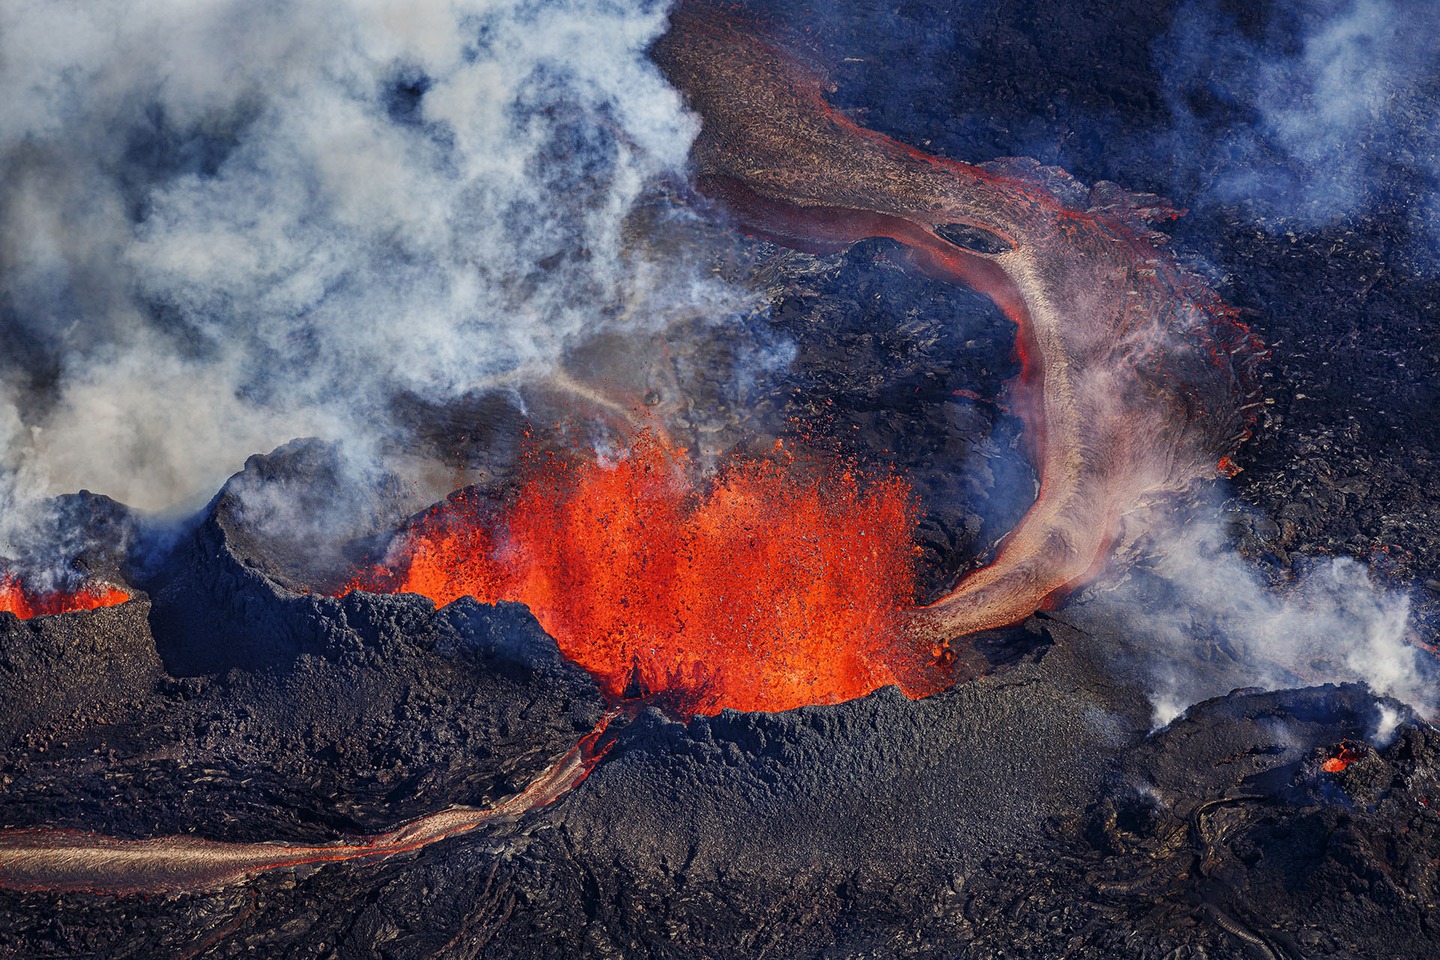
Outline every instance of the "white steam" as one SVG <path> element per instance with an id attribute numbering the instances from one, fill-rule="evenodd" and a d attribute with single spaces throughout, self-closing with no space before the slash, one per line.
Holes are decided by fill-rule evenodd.
<path id="1" fill-rule="evenodd" d="M 1211 0 L 1193 0 L 1178 10 L 1171 33 L 1157 46 L 1156 55 L 1177 127 L 1174 149 L 1179 162 L 1195 164 L 1211 199 L 1225 203 L 1253 202 L 1283 225 L 1323 226 L 1387 200 L 1409 205 L 1417 236 L 1440 243 L 1440 234 L 1428 205 L 1440 181 L 1440 130 L 1431 108 L 1440 83 L 1435 50 L 1440 49 L 1440 19 L 1424 6 L 1397 0 L 1310 0 L 1272 7 L 1230 6 Z"/>
<path id="2" fill-rule="evenodd" d="M 1377 584 L 1363 563 L 1346 558 L 1328 558 L 1308 564 L 1292 580 L 1266 583 L 1257 565 L 1241 556 L 1215 512 L 1191 513 L 1184 523 L 1150 532 L 1152 555 L 1116 581 L 1096 589 L 1093 602 L 1075 608 L 1077 619 L 1124 632 L 1133 662 L 1149 679 L 1156 726 L 1164 725 L 1193 703 L 1243 687 L 1282 688 L 1330 682 L 1364 681 L 1375 691 L 1408 703 L 1429 716 L 1439 707 L 1433 667 L 1427 671 L 1427 654 L 1413 644 L 1409 597 Z"/>
<path id="3" fill-rule="evenodd" d="M 1405 718 L 1400 712 L 1385 704 L 1381 704 L 1375 728 L 1369 736 L 1370 743 L 1378 749 L 1383 749 L 1393 743 L 1400 724 Z"/>
<path id="4" fill-rule="evenodd" d="M 299 435 L 320 433 L 366 449 L 390 434 L 397 395 L 444 403 L 499 377 L 543 376 L 575 342 L 601 329 L 637 335 L 661 328 L 675 309 L 724 317 L 737 296 L 676 252 L 650 255 L 627 235 L 626 223 L 649 184 L 681 170 L 697 125 L 643 54 L 664 25 L 665 6 L 644 0 L 342 0 L 9 0 L 0 7 L 0 175 L 0 445 L 0 511 L 11 525 L 37 497 L 88 488 L 145 509 L 196 505 L 249 456 Z"/>

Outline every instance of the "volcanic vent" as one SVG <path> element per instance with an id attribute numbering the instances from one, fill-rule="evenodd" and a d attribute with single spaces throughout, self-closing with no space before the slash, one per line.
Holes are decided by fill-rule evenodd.
<path id="1" fill-rule="evenodd" d="M 490 502 L 478 490 L 462 491 L 417 519 L 390 549 L 390 560 L 353 580 L 348 589 L 418 593 L 444 605 L 464 595 L 486 602 L 523 601 L 569 658 L 595 675 L 612 699 L 641 695 L 668 699 L 678 714 L 734 709 L 773 710 L 849 700 L 894 683 L 912 697 L 932 693 L 946 685 L 939 649 L 923 648 L 899 630 L 900 609 L 913 601 L 915 506 L 906 485 L 895 477 L 865 478 L 853 468 L 776 449 L 770 456 L 731 463 L 703 484 L 695 480 L 687 456 L 646 432 L 609 464 L 593 456 L 534 455 L 513 494 Z"/>
<path id="2" fill-rule="evenodd" d="M 0 557 L 0 612 L 9 612 L 21 619 L 90 610 L 118 605 L 130 599 L 131 594 L 125 589 L 122 569 L 126 552 L 135 536 L 134 521 L 125 507 L 103 496 L 83 492 L 54 499 L 41 521 L 31 527 L 8 561 Z"/>

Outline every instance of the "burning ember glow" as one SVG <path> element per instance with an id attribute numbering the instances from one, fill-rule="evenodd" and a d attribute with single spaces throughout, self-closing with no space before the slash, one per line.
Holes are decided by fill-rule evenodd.
<path id="1" fill-rule="evenodd" d="M 360 575 L 347 589 L 420 593 L 443 605 L 463 596 L 525 602 L 568 657 L 596 676 L 610 697 L 661 695 L 684 713 L 713 713 L 722 708 L 774 711 L 851 699 L 892 683 L 914 698 L 935 692 L 949 683 L 926 650 L 901 637 L 897 614 L 913 595 L 915 514 L 908 486 L 896 478 L 870 479 L 832 464 L 799 460 L 778 450 L 776 458 L 732 464 L 703 487 L 693 480 L 684 454 L 643 433 L 626 454 L 611 464 L 593 458 L 535 458 L 512 501 L 500 509 L 471 494 L 458 494 L 426 515 L 403 537 L 391 562 Z"/>
<path id="2" fill-rule="evenodd" d="M 1322 770 L 1328 773 L 1337 773 L 1342 772 L 1352 763 L 1361 758 L 1362 752 L 1355 746 L 1345 741 L 1340 746 L 1336 755 L 1322 762 Z"/>
<path id="3" fill-rule="evenodd" d="M 85 611 L 117 605 L 130 599 L 130 594 L 109 584 L 91 583 L 74 592 L 57 591 L 35 592 L 26 589 L 16 575 L 0 570 L 0 612 L 11 612 L 23 620 L 38 616 Z"/>

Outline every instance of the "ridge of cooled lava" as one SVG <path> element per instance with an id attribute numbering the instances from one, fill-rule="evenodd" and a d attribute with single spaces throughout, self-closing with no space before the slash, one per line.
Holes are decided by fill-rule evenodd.
<path id="1" fill-rule="evenodd" d="M 1101 568 L 1123 518 L 1154 498 L 1183 490 L 1198 480 L 1235 472 L 1229 457 L 1256 421 L 1258 386 L 1253 367 L 1263 348 L 1218 297 L 1180 265 L 1149 224 L 1179 215 L 1166 202 L 1103 182 L 1088 190 L 1062 171 L 1027 160 L 1005 160 L 976 165 L 939 159 L 859 126 L 825 103 L 824 76 L 728 13 L 693 2 L 680 7 L 651 54 L 704 121 L 691 155 L 702 190 L 727 203 L 749 230 L 785 245 L 813 252 L 842 250 L 865 238 L 888 237 L 906 246 L 916 269 L 941 279 L 964 283 L 989 296 L 1018 327 L 1016 347 L 1023 365 L 1011 399 L 1023 420 L 1040 477 L 1040 494 L 990 565 L 967 576 L 952 592 L 910 614 L 912 629 L 922 638 L 940 642 L 1019 621 Z"/>

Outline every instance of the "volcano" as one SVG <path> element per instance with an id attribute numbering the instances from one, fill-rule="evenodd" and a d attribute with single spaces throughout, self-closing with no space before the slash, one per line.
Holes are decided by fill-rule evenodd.
<path id="1" fill-rule="evenodd" d="M 355 439 L 298 438 L 248 458 L 199 512 L 159 515 L 89 491 L 27 502 L 34 460 L 0 491 L 17 506 L 0 547 L 0 956 L 669 957 L 1432 957 L 1440 947 L 1440 664 L 1434 653 L 1440 584 L 1431 318 L 1439 274 L 1423 232 L 1424 151 L 1394 152 L 1395 175 L 1331 220 L 1281 119 L 1295 117 L 1258 86 L 1340 63 L 1335 45 L 1361 34 L 1391 79 L 1408 76 L 1407 42 L 1355 9 L 1238 12 L 1203 3 L 1113 5 L 1083 16 L 1069 3 L 820 7 L 786 1 L 753 8 L 683 3 L 645 33 L 643 69 L 687 120 L 684 175 L 622 193 L 657 121 L 620 99 L 572 97 L 574 76 L 607 76 L 616 53 L 570 43 L 514 85 L 509 131 L 560 145 L 521 164 L 452 119 L 455 100 L 512 84 L 486 57 L 543 26 L 512 10 L 438 21 L 467 39 L 447 61 L 423 6 L 324 66 L 352 87 L 340 182 L 357 185 L 401 144 L 425 143 L 428 174 L 470 176 L 464 230 L 509 220 L 544 252 L 517 275 L 467 245 L 430 197 L 368 234 L 357 193 L 328 198 L 365 254 L 323 282 L 278 268 L 255 299 L 225 270 L 206 286 L 142 284 L 146 335 L 178 337 L 188 362 L 253 355 L 267 376 L 243 383 L 242 404 L 338 424 L 303 365 L 336 370 L 382 395 L 357 413 L 386 426 Z M 423 220 L 517 330 L 549 311 L 593 314 L 598 333 L 543 332 L 509 373 L 448 385 L 379 375 L 360 314 L 337 340 L 309 320 L 365 271 L 392 271 L 402 294 L 425 294 L 427 270 L 391 242 Z M 240 112 L 203 114 L 204 85 L 141 115 L 153 134 L 106 156 L 137 225 L 127 262 L 156 256 L 150 240 L 183 218 L 195 183 L 226 185 L 279 122 L 267 83 L 241 71 L 254 90 Z M 703 265 L 682 287 L 696 296 L 723 277 L 735 317 L 645 319 L 666 306 L 654 256 Z M 44 411 L 66 410 L 99 376 L 16 359 L 5 383 Z M 194 313 L 266 309 L 294 310 L 280 331 L 233 322 L 236 355 Z M 0 289 L 0 320 L 29 357 L 37 288 Z M 634 257 L 625 300 L 610 296 L 600 239 Z M 1389 99 L 1418 109 L 1440 90 L 1431 65 Z M 280 248 L 238 245 L 215 227 L 227 262 L 268 264 Z M 1189 141 L 1196 131 L 1259 132 L 1254 149 Z M 354 136 L 368 97 L 393 140 Z M 595 182 L 634 206 L 611 232 Z M 1231 57 L 1194 83 L 1199 41 Z M 443 354 L 413 313 L 386 321 Z M 315 50 L 298 40 L 283 60 L 295 77 Z M 18 176 L 45 161 L 17 149 L 3 155 Z M 0 194 L 0 216 L 40 199 Z M 315 171 L 298 200 L 335 184 Z M 1290 192 L 1226 193 L 1264 180 Z M 311 236 L 292 223 L 284 251 Z"/>

